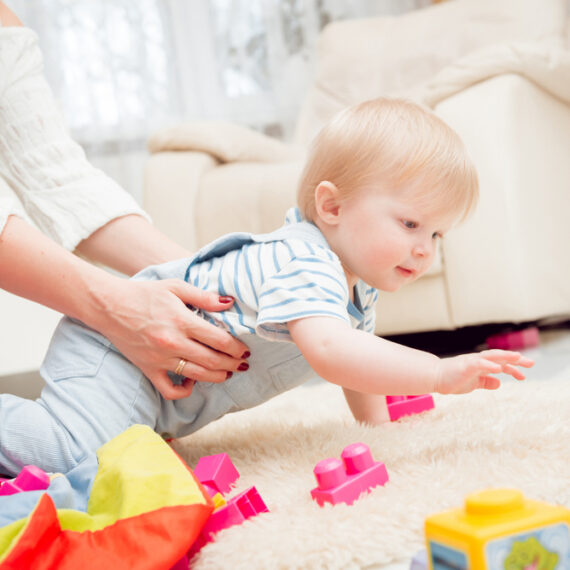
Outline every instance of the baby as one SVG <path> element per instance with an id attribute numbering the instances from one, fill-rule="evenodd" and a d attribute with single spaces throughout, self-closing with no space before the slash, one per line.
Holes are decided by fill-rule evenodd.
<path id="1" fill-rule="evenodd" d="M 289 212 L 284 227 L 266 235 L 230 234 L 205 247 L 195 257 L 148 268 L 133 278 L 141 280 L 177 278 L 236 299 L 232 308 L 224 313 L 203 313 L 204 318 L 230 331 L 250 347 L 249 367 L 222 383 L 197 382 L 190 397 L 172 401 L 164 400 L 146 377 L 113 347 L 107 339 L 78 322 L 65 317 L 59 324 L 40 372 L 47 383 L 38 401 L 29 401 L 7 394 L 0 396 L 0 471 L 16 474 L 25 464 L 34 464 L 48 471 L 67 472 L 97 448 L 135 423 L 148 425 L 167 438 L 188 435 L 225 414 L 255 406 L 308 380 L 314 373 L 342 387 L 355 419 L 374 424 L 388 419 L 385 394 L 466 393 L 478 388 L 495 389 L 501 384 L 493 374 L 504 372 L 520 380 L 525 377 L 518 367 L 531 367 L 532 361 L 515 352 L 495 350 L 444 358 L 396 344 L 373 335 L 377 290 L 394 291 L 422 276 L 432 263 L 439 240 L 475 206 L 478 193 L 477 175 L 457 134 L 431 112 L 406 100 L 376 99 L 344 110 L 323 129 L 313 144 L 298 189 L 298 208 Z M 192 376 L 191 365 L 182 360 L 171 363 L 175 383 Z"/>

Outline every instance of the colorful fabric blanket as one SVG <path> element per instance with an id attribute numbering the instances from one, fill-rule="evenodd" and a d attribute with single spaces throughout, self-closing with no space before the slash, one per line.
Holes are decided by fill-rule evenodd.
<path id="1" fill-rule="evenodd" d="M 169 569 L 185 556 L 214 509 L 214 504 L 191 471 L 161 437 L 145 426 L 135 425 L 106 444 L 66 475 L 52 475 L 48 491 L 31 491 L 0 497 L 0 570 L 48 570 L 126 568 L 133 570 L 152 570 Z"/>

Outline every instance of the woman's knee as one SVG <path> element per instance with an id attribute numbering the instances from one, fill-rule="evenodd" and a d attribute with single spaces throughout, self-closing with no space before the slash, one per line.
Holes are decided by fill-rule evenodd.
<path id="1" fill-rule="evenodd" d="M 20 20 L 15 13 L 10 10 L 4 3 L 0 1 L 0 22 L 2 26 L 24 26 Z"/>

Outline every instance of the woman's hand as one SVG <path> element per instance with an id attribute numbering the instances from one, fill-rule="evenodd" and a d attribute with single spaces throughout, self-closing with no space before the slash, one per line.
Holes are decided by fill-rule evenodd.
<path id="1" fill-rule="evenodd" d="M 176 371 L 181 359 L 189 361 L 179 373 L 193 380 L 220 382 L 226 380 L 233 371 L 247 366 L 244 360 L 248 347 L 228 333 L 208 323 L 187 308 L 186 304 L 211 311 L 225 310 L 231 306 L 231 299 L 220 299 L 218 295 L 197 289 L 181 280 L 143 281 L 128 280 L 111 274 L 70 253 L 16 216 L 10 216 L 0 236 L 0 287 L 77 319 L 109 338 L 116 347 L 147 376 L 165 398 L 174 400 L 191 394 L 193 382 L 189 380 L 180 386 L 174 385 L 166 373 Z M 120 244 L 130 243 L 126 238 Z"/>
<path id="2" fill-rule="evenodd" d="M 535 365 L 533 361 L 517 352 L 498 350 L 487 350 L 479 353 L 468 354 L 442 359 L 438 363 L 435 386 L 435 391 L 444 394 L 457 394 L 470 392 L 476 389 L 497 389 L 500 385 L 500 380 L 492 374 L 505 373 L 518 380 L 523 380 L 525 376 L 518 367 L 529 368 Z"/>
<path id="3" fill-rule="evenodd" d="M 244 359 L 249 356 L 248 347 L 225 331 L 209 323 L 192 312 L 186 304 L 209 311 L 218 311 L 231 308 L 233 299 L 200 290 L 180 280 L 174 279 L 147 282 L 118 279 L 112 291 L 97 292 L 94 321 L 86 323 L 101 332 L 116 346 L 119 351 L 143 372 L 166 399 L 176 399 L 190 396 L 195 381 L 223 382 L 239 367 L 243 369 L 248 366 Z M 174 385 L 167 372 L 174 372 L 182 359 L 188 361 L 179 372 L 187 378 L 182 385 Z"/>

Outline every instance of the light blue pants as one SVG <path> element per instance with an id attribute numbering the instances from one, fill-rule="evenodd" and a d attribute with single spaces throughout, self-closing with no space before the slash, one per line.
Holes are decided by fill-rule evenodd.
<path id="1" fill-rule="evenodd" d="M 272 342 L 254 334 L 238 335 L 251 351 L 248 371 L 234 374 L 230 379 L 222 383 L 197 382 L 190 397 L 172 401 L 165 400 L 144 375 L 115 349 L 107 339 L 76 321 L 64 317 L 56 329 L 41 370 L 46 385 L 39 399 L 32 401 L 5 394 L 0 396 L 0 472 L 17 474 L 25 464 L 33 464 L 49 472 L 66 473 L 102 445 L 134 424 L 145 424 L 166 437 L 182 437 L 229 413 L 253 407 L 308 380 L 313 375 L 309 366 L 293 342 Z M 271 234 L 253 237 L 248 234 L 231 234 L 207 246 L 192 258 L 177 260 L 141 271 L 134 279 L 151 280 L 173 278 L 184 279 L 190 264 L 199 263 L 252 242 L 271 241 L 293 236 L 313 241 L 324 239 L 316 229 L 305 223 L 282 228 Z"/>
<path id="2" fill-rule="evenodd" d="M 312 376 L 310 368 L 293 343 L 269 342 L 255 335 L 241 337 L 251 350 L 248 372 L 236 373 L 223 384 L 198 382 L 189 398 L 171 401 L 163 399 L 148 379 L 102 336 L 77 322 L 64 318 L 57 327 L 41 371 L 46 384 L 39 399 L 34 401 L 7 394 L 0 395 L 0 472 L 16 475 L 24 465 L 33 464 L 49 472 L 66 473 L 102 445 L 134 424 L 146 424 L 165 437 L 180 437 L 193 432 L 227 413 L 252 407 L 302 383 Z"/>
<path id="3" fill-rule="evenodd" d="M 17 474 L 25 464 L 34 464 L 50 472 L 67 472 L 94 450 L 135 423 L 144 423 L 154 427 L 156 412 L 159 408 L 159 395 L 142 373 L 112 348 L 106 339 L 85 327 L 68 319 L 63 319 L 57 329 L 42 368 L 42 375 L 46 383 L 40 398 L 34 401 L 7 394 L 0 396 L 0 471 Z"/>

